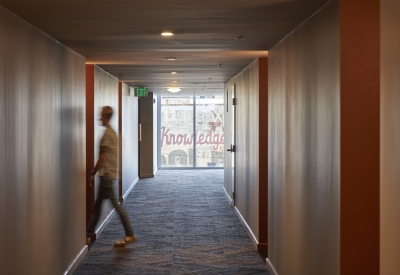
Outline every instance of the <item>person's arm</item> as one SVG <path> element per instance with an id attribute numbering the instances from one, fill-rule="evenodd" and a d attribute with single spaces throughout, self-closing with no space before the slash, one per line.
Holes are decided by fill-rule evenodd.
<path id="1" fill-rule="evenodd" d="M 100 150 L 99 158 L 94 168 L 91 172 L 90 175 L 89 180 L 88 180 L 91 187 L 93 188 L 93 187 L 92 183 L 95 175 L 101 167 L 102 167 L 107 155 L 108 147 L 104 146 L 102 146 L 101 145 Z"/>

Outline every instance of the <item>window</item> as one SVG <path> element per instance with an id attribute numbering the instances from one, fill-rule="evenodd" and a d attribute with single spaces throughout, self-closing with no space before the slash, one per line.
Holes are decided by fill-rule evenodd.
<path id="1" fill-rule="evenodd" d="M 160 167 L 224 167 L 224 127 L 223 123 L 224 107 L 224 100 L 222 94 L 217 96 L 181 96 L 161 97 L 160 124 Z"/>
<path id="2" fill-rule="evenodd" d="M 224 167 L 224 129 L 223 125 L 224 111 L 224 102 L 223 95 L 219 96 L 197 96 L 196 101 L 196 167 L 208 167 L 213 166 Z"/>

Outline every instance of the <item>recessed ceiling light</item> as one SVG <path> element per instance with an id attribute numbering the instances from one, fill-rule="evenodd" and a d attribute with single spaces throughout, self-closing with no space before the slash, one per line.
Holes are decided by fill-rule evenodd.
<path id="1" fill-rule="evenodd" d="M 176 60 L 176 58 L 174 57 L 168 57 L 165 59 L 170 60 Z"/>
<path id="2" fill-rule="evenodd" d="M 175 80 L 172 82 L 176 83 L 179 82 Z"/>
<path id="3" fill-rule="evenodd" d="M 174 34 L 170 32 L 164 32 L 160 34 L 163 36 L 173 36 Z"/>
<path id="4" fill-rule="evenodd" d="M 182 90 L 178 87 L 169 87 L 167 90 L 170 92 L 175 93 L 179 92 L 180 91 Z"/>
<path id="5" fill-rule="evenodd" d="M 171 72 L 171 74 L 177 74 L 177 72 Z"/>

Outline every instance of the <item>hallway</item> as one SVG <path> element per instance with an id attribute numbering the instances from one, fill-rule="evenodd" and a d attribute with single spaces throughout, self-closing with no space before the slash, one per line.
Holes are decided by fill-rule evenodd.
<path id="1" fill-rule="evenodd" d="M 400 0 L 257 0 L 241 1 L 127 0 L 105 1 L 0 0 L 0 259 L 0 274 L 15 275 L 128 274 L 178 274 L 182 273 L 253 274 L 259 272 L 283 275 L 400 275 L 400 106 Z M 96 195 L 88 180 L 97 170 L 97 161 L 105 156 L 100 145 L 105 129 L 99 120 L 103 106 L 111 107 L 114 114 L 110 123 L 118 138 L 119 197 L 123 199 L 140 241 L 118 251 L 112 244 L 122 238 L 123 230 L 109 202 L 105 204 L 100 222 L 102 231 L 89 251 L 85 241 L 85 227 Z M 224 171 L 164 171 L 165 165 L 224 166 Z M 223 103 L 211 105 L 211 96 L 218 96 Z M 269 258 L 261 257 L 257 251 L 267 251 Z M 230 207 L 228 200 L 235 200 L 235 208 Z M 101 185 L 98 177 L 93 186 Z"/>
<path id="2" fill-rule="evenodd" d="M 268 274 L 265 264 L 241 224 L 234 210 L 229 204 L 223 189 L 223 170 L 160 170 L 154 178 L 141 179 L 130 194 L 124 204 L 133 225 L 135 233 L 138 237 L 138 241 L 123 248 L 114 248 L 112 244 L 123 236 L 123 228 L 118 216 L 115 214 L 96 242 L 90 246 L 88 253 L 74 272 L 75 275 L 116 274 Z"/>

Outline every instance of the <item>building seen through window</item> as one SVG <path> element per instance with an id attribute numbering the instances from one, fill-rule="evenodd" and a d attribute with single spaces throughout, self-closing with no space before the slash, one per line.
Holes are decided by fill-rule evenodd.
<path id="1" fill-rule="evenodd" d="M 160 144 L 161 150 L 160 157 L 161 167 L 224 167 L 224 102 L 223 95 L 217 95 L 215 96 L 197 96 L 161 97 L 161 117 Z"/>

